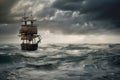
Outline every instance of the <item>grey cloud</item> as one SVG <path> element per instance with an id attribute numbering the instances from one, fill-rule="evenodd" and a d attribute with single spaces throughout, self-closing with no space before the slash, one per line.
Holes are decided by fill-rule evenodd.
<path id="1" fill-rule="evenodd" d="M 93 14 L 97 14 L 99 16 L 96 16 L 96 20 L 97 18 L 101 19 L 99 18 L 104 19 L 112 19 L 110 18 L 114 19 L 118 19 L 118 17 L 120 14 L 120 1 L 118 0 L 56 0 L 53 5 L 53 7 L 54 7 L 61 10 L 68 10 L 75 11 L 79 11 L 83 14 L 89 14 L 89 13 Z"/>
<path id="2" fill-rule="evenodd" d="M 18 33 L 19 25 L 21 24 L 0 24 L 0 36 L 3 35 L 9 35 L 7 36 Z M 17 27 L 16 28 L 16 26 L 17 26 Z"/>
<path id="3" fill-rule="evenodd" d="M 18 0 L 0 0 L 0 23 L 12 22 L 10 21 L 12 21 L 11 17 L 13 16 L 11 15 L 10 14 L 10 10 L 12 7 L 17 1 Z"/>
<path id="4" fill-rule="evenodd" d="M 64 10 L 70 10 L 75 11 L 76 10 L 80 10 L 81 6 L 83 0 L 56 0 L 53 5 L 53 7 Z"/>
<path id="5" fill-rule="evenodd" d="M 51 6 L 60 10 L 67 11 L 73 11 L 71 12 L 79 11 L 80 13 L 79 17 L 80 15 L 80 17 L 76 20 L 84 22 L 82 23 L 84 24 L 86 22 L 90 23 L 95 24 L 94 27 L 94 29 L 90 27 L 89 23 L 88 26 L 89 27 L 84 28 L 85 29 L 81 31 L 81 30 L 79 32 L 79 29 L 83 29 L 81 26 L 85 26 L 84 25 L 80 25 L 77 31 L 80 33 L 83 33 L 84 30 L 84 33 L 88 33 L 90 32 L 97 33 L 95 32 L 100 33 L 106 32 L 105 33 L 109 32 L 111 33 L 115 33 L 119 34 L 120 26 L 119 28 L 120 24 L 120 0 L 56 0 L 53 4 L 53 6 Z"/>
<path id="6" fill-rule="evenodd" d="M 30 10 L 31 5 L 33 7 L 32 9 L 34 14 L 32 15 L 35 17 L 40 21 L 37 23 L 40 29 L 49 30 L 54 33 L 58 33 L 60 32 L 64 34 L 110 34 L 120 34 L 119 30 L 120 30 L 119 25 L 120 27 L 120 1 L 118 0 L 55 0 L 53 3 L 49 2 L 53 0 L 10 0 L 12 1 L 7 0 L 3 0 L 1 1 L 0 2 L 0 11 L 1 9 L 0 16 L 1 16 L 0 23 L 5 22 L 7 23 L 8 22 L 13 20 L 13 18 L 19 18 L 23 15 L 23 11 L 26 10 L 27 14 L 30 15 L 31 13 L 31 8 Z M 21 1 L 25 1 L 26 2 L 22 2 L 21 5 L 19 5 L 17 4 Z M 14 12 L 10 13 L 10 11 L 12 8 Z M 7 6 L 4 4 L 8 4 Z M 16 30 L 18 29 L 16 28 L 15 28 Z M 11 29 L 10 31 L 12 31 Z"/>
<path id="7" fill-rule="evenodd" d="M 37 13 L 36 13 L 35 17 L 36 15 L 39 19 L 47 17 L 51 17 L 55 15 L 56 10 L 52 8 L 48 7 L 44 7 L 43 10 L 42 10 Z"/>

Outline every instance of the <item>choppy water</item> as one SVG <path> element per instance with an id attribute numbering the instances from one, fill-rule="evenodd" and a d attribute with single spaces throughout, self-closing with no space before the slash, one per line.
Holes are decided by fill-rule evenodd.
<path id="1" fill-rule="evenodd" d="M 120 80 L 120 44 L 75 44 L 67 44 L 47 45 L 41 45 L 37 51 L 32 51 L 28 52 L 26 51 L 21 51 L 19 45 L 3 44 L 1 45 L 0 46 L 0 80 Z"/>

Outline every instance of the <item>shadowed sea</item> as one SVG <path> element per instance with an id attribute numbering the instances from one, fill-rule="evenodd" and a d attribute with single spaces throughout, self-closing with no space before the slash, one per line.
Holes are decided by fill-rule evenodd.
<path id="1" fill-rule="evenodd" d="M 120 80 L 120 44 L 55 44 L 43 45 L 39 45 L 39 46 L 38 50 L 34 51 L 23 51 L 21 50 L 19 45 L 17 44 L 1 44 L 0 47 L 0 80 Z"/>

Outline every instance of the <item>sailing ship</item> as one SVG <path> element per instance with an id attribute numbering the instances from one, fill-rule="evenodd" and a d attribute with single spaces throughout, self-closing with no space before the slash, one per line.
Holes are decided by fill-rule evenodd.
<path id="1" fill-rule="evenodd" d="M 38 45 L 41 41 L 41 37 L 42 36 L 38 35 L 37 28 L 38 27 L 34 25 L 34 22 L 37 20 L 33 19 L 32 15 L 29 17 L 25 17 L 27 16 L 22 17 L 22 24 L 20 29 L 19 32 L 20 35 L 18 36 L 20 36 L 22 41 L 21 45 L 21 49 L 23 50 L 34 51 L 32 50 L 37 50 L 38 49 Z"/>

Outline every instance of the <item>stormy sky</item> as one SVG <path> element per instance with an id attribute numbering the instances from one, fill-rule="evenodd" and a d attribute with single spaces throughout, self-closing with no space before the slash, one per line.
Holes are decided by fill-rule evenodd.
<path id="1" fill-rule="evenodd" d="M 29 16 L 32 14 L 37 21 L 36 24 L 38 25 L 39 29 L 39 30 L 47 42 L 47 40 L 51 40 L 53 39 L 57 41 L 59 41 L 56 39 L 58 39 L 62 41 L 65 41 L 61 39 L 65 39 L 67 43 L 68 41 L 72 42 L 71 38 L 75 40 L 72 41 L 78 41 L 76 42 L 83 41 L 91 42 L 94 40 L 99 43 L 99 42 L 102 38 L 103 41 L 102 42 L 106 41 L 107 42 L 120 42 L 120 37 L 119 39 L 120 31 L 120 0 L 0 0 L 0 32 L 1 42 L 6 40 L 6 41 L 10 39 L 10 36 L 14 36 L 18 34 L 18 31 L 20 27 L 20 20 L 24 13 L 24 12 Z M 77 39 L 76 37 L 77 35 Z M 89 37 L 89 41 L 88 39 Z"/>

